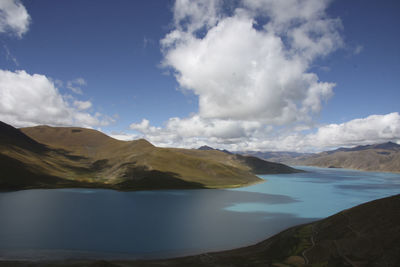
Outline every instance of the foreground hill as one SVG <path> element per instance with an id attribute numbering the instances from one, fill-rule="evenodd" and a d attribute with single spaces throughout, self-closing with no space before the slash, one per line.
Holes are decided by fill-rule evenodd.
<path id="1" fill-rule="evenodd" d="M 0 261 L 0 266 L 127 266 L 256 266 L 273 266 L 277 267 L 298 266 L 377 266 L 386 266 L 391 267 L 400 266 L 400 195 L 394 196 L 366 203 L 313 223 L 293 227 L 255 245 L 233 250 L 165 260 L 137 261 L 86 261 L 82 260 L 57 262 L 14 262 Z"/>
<path id="2" fill-rule="evenodd" d="M 67 187 L 87 187 L 110 188 L 124 190 L 181 188 L 215 188 L 243 186 L 262 181 L 254 174 L 258 171 L 250 165 L 234 156 L 218 151 L 208 151 L 168 148 L 159 148 L 142 139 L 128 142 L 114 139 L 96 130 L 72 127 L 57 127 L 41 126 L 18 129 L 6 124 L 0 123 L 0 166 L 4 171 L 0 173 L 0 189 L 48 188 Z M 270 163 L 263 161 L 266 166 L 275 167 Z"/>
<path id="3" fill-rule="evenodd" d="M 78 186 L 86 187 L 84 183 L 61 178 L 61 173 L 65 172 L 67 176 L 69 170 L 75 167 L 73 158 L 71 158 L 62 151 L 52 150 L 30 138 L 17 129 L 0 121 L 0 190 L 47 187 L 51 184 L 51 187 Z M 66 165 L 70 166 L 67 169 Z"/>
<path id="4" fill-rule="evenodd" d="M 328 151 L 316 154 L 297 157 L 283 161 L 287 164 L 316 166 L 321 167 L 342 168 L 346 168 L 367 171 L 400 172 L 400 145 L 388 141 L 387 143 L 362 146 L 358 146 L 351 148 L 340 148 L 332 151 Z"/>

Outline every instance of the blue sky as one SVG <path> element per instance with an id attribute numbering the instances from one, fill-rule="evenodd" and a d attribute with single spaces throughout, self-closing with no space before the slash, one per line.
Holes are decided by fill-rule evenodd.
<path id="1" fill-rule="evenodd" d="M 234 150 L 280 150 L 317 151 L 336 147 L 388 141 L 400 142 L 400 54 L 399 50 L 400 5 L 398 1 L 338 0 L 334 1 L 300 0 L 275 1 L 267 0 L 220 1 L 214 0 L 194 1 L 95 1 L 26 1 L 4 0 L 0 5 L 0 109 L 0 119 L 17 127 L 40 125 L 92 127 L 112 136 L 127 140 L 143 137 L 160 146 L 196 147 L 204 144 Z"/>

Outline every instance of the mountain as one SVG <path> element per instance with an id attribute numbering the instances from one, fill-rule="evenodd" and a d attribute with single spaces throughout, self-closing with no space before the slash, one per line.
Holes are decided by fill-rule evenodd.
<path id="1" fill-rule="evenodd" d="M 112 138 L 96 130 L 73 127 L 60 127 L 40 126 L 17 129 L 1 122 L 0 127 L 0 167 L 4 170 L 0 174 L 0 190 L 35 188 L 81 187 L 110 188 L 124 190 L 181 188 L 219 188 L 243 186 L 263 181 L 254 174 L 253 168 L 233 155 L 214 150 L 204 151 L 193 149 L 161 148 L 156 147 L 144 139 L 129 141 L 120 141 Z"/>
<path id="2" fill-rule="evenodd" d="M 199 150 L 207 151 L 212 150 L 217 150 L 211 147 L 206 145 L 204 145 L 200 147 L 197 149 Z"/>
<path id="3" fill-rule="evenodd" d="M 198 150 L 215 150 L 223 152 L 229 154 L 233 154 L 233 153 L 225 149 L 221 150 L 222 149 L 216 149 L 206 145 L 204 145 L 200 147 L 199 146 Z"/>
<path id="4" fill-rule="evenodd" d="M 361 146 L 357 146 L 352 148 L 340 148 L 335 150 L 323 152 L 317 154 L 305 155 L 284 160 L 281 162 L 292 165 L 305 165 L 323 167 L 356 169 L 366 171 L 398 172 L 400 172 L 400 145 L 390 142 L 385 143 Z"/>
<path id="5" fill-rule="evenodd" d="M 303 172 L 305 171 L 295 169 L 283 164 L 279 163 L 271 162 L 261 159 L 257 157 L 237 154 L 235 155 L 238 160 L 251 167 L 254 173 L 259 174 L 269 174 L 290 173 Z"/>
<path id="6" fill-rule="evenodd" d="M 39 143 L 28 137 L 19 130 L 18 130 L 11 126 L 0 121 L 0 146 L 6 144 L 11 145 L 17 147 L 24 147 L 37 151 L 43 151 L 46 149 L 45 146 Z"/>
<path id="7" fill-rule="evenodd" d="M 270 174 L 289 173 L 293 173 L 302 172 L 304 171 L 295 169 L 283 164 L 267 161 L 254 156 L 246 155 L 242 155 L 238 153 L 234 154 L 226 150 L 215 149 L 209 146 L 204 146 L 198 147 L 198 150 L 213 151 L 211 150 L 220 151 L 229 154 L 233 155 L 237 160 L 250 167 L 255 174 Z"/>
<path id="8" fill-rule="evenodd" d="M 81 183 L 78 181 L 73 181 L 61 178 L 59 173 L 68 170 L 63 165 L 71 162 L 62 152 L 50 150 L 47 146 L 41 144 L 27 136 L 19 130 L 0 121 L 0 190 L 18 189 L 27 188 L 45 188 L 51 185 L 51 187 L 78 186 L 86 187 L 85 183 Z"/>
<path id="9" fill-rule="evenodd" d="M 247 247 L 226 251 L 210 253 L 173 259 L 141 261 L 105 261 L 101 260 L 97 261 L 72 260 L 53 262 L 38 261 L 34 262 L 14 261 L 0 261 L 0 266 L 108 266 L 112 267 L 133 266 L 246 266 L 272 266 L 276 267 L 297 266 L 347 266 L 372 267 L 387 266 L 391 267 L 400 266 L 400 195 L 389 197 L 369 202 L 341 212 L 322 220 L 307 224 L 293 227 L 257 244 Z"/>
<path id="10" fill-rule="evenodd" d="M 242 152 L 236 152 L 236 153 L 248 156 L 252 156 L 260 158 L 269 161 L 282 163 L 297 157 L 310 155 L 313 153 L 301 153 L 297 152 L 281 151 L 264 151 L 266 152 L 258 151 L 244 151 Z"/>
<path id="11" fill-rule="evenodd" d="M 238 152 L 244 155 L 258 157 L 268 161 L 280 163 L 295 166 L 302 166 L 300 165 L 334 168 L 345 168 L 366 171 L 395 172 L 400 172 L 400 145 L 392 142 L 387 142 L 385 143 L 357 146 L 349 148 L 342 147 L 334 150 L 317 153 L 280 152 L 260 152 L 256 151 Z"/>
<path id="12" fill-rule="evenodd" d="M 392 142 L 388 142 L 384 143 L 371 145 L 363 145 L 350 148 L 344 148 L 342 147 L 335 150 L 329 151 L 327 151 L 328 154 L 332 154 L 333 153 L 342 151 L 346 152 L 355 151 L 360 151 L 372 149 L 376 149 L 391 150 L 396 151 L 400 150 L 400 145 L 397 144 Z"/>

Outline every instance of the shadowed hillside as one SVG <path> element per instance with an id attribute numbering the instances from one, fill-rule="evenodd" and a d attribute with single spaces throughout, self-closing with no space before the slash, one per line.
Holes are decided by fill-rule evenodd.
<path id="1" fill-rule="evenodd" d="M 264 160 L 258 157 L 244 154 L 244 155 L 237 153 L 235 154 L 229 151 L 225 150 L 216 149 L 205 145 L 198 148 L 198 150 L 207 151 L 218 151 L 223 152 L 227 154 L 233 155 L 237 160 L 250 167 L 253 173 L 258 174 L 269 174 L 290 173 L 303 172 L 305 171 L 295 169 L 283 164 Z"/>
<path id="2" fill-rule="evenodd" d="M 27 136 L 19 130 L 0 121 L 0 190 L 7 190 L 35 188 L 43 188 L 72 187 L 78 186 L 81 187 L 86 187 L 87 183 L 80 183 L 80 182 L 62 178 L 61 172 L 66 172 L 70 169 L 76 167 L 64 152 L 50 149 L 46 146 L 35 141 Z M 71 165 L 67 169 L 65 165 Z"/>
<path id="3" fill-rule="evenodd" d="M 226 251 L 210 253 L 180 258 L 161 260 L 139 261 L 92 261 L 76 260 L 49 262 L 0 262 L 0 266 L 126 266 L 256 266 L 272 266 L 277 267 L 300 266 L 318 266 L 335 267 L 339 266 L 378 267 L 382 266 L 395 267 L 400 266 L 400 194 L 388 198 L 372 201 L 338 213 L 325 219 L 308 224 L 293 227 L 253 246 Z"/>
<path id="4" fill-rule="evenodd" d="M 236 156 L 238 160 L 242 161 L 242 162 L 251 167 L 256 174 L 271 174 L 286 173 L 303 172 L 303 171 L 295 169 L 283 164 L 271 162 L 269 162 L 253 156 L 245 156 L 237 154 Z"/>
<path id="5" fill-rule="evenodd" d="M 0 174 L 0 189 L 5 190 L 11 189 L 73 187 L 89 187 L 110 188 L 122 190 L 191 188 L 218 188 L 243 186 L 263 181 L 254 175 L 256 169 L 251 165 L 239 160 L 235 156 L 218 151 L 206 151 L 155 147 L 144 139 L 131 141 L 119 141 L 95 130 L 72 127 L 57 127 L 41 126 L 17 129 L 2 122 L 0 130 L 0 165 L 7 169 Z M 265 163 L 265 171 L 269 168 L 270 164 Z"/>

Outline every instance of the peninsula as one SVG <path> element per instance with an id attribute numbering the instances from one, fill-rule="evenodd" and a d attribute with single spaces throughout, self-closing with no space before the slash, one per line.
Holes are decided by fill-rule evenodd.
<path id="1" fill-rule="evenodd" d="M 157 147 L 143 139 L 131 141 L 120 141 L 112 138 L 96 130 L 73 127 L 60 127 L 40 126 L 17 129 L 7 124 L 0 122 L 0 166 L 2 170 L 0 177 L 0 190 L 12 190 L 36 188 L 62 188 L 66 187 L 97 188 L 107 188 L 121 190 L 167 189 L 212 188 L 228 188 L 244 186 L 264 181 L 254 174 L 283 173 L 299 172 L 299 171 L 282 164 L 273 163 L 251 157 L 229 154 L 215 150 L 206 151 L 194 149 L 162 148 Z"/>

